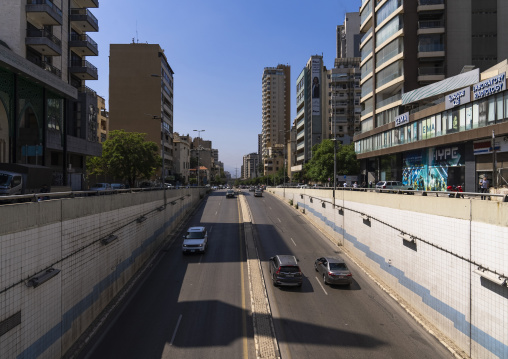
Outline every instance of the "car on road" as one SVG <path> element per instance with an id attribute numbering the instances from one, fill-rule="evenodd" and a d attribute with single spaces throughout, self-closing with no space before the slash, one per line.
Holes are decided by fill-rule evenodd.
<path id="1" fill-rule="evenodd" d="M 292 255 L 277 255 L 270 258 L 269 262 L 271 278 L 274 286 L 296 286 L 301 287 L 303 282 L 303 275 L 301 270 L 298 264 L 298 261 L 296 257 Z"/>
<path id="2" fill-rule="evenodd" d="M 323 257 L 316 259 L 314 265 L 316 270 L 322 276 L 324 284 L 334 284 L 345 285 L 350 286 L 352 282 L 352 274 L 348 268 L 344 260 L 336 258 Z"/>
<path id="3" fill-rule="evenodd" d="M 389 190 L 393 190 L 393 192 L 402 191 L 402 192 L 407 191 L 412 191 L 414 187 L 410 186 L 404 185 L 399 181 L 379 181 L 376 185 L 376 189 Z M 405 192 L 408 193 L 408 194 L 413 192 Z"/>
<path id="4" fill-rule="evenodd" d="M 256 189 L 254 193 L 254 196 L 257 197 L 262 197 L 263 195 L 263 191 L 259 189 Z"/>
<path id="5" fill-rule="evenodd" d="M 110 183 L 96 183 L 92 186 L 91 186 L 89 190 L 92 191 L 112 191 L 112 188 Z"/>
<path id="6" fill-rule="evenodd" d="M 182 246 L 182 251 L 184 254 L 189 253 L 193 253 L 197 252 L 204 253 L 206 250 L 208 237 L 206 228 L 202 226 L 189 227 L 186 234 L 183 238 L 184 238 Z"/>
<path id="7" fill-rule="evenodd" d="M 255 188 L 256 187 L 253 186 L 249 187 L 249 192 L 255 192 Z"/>
<path id="8" fill-rule="evenodd" d="M 226 198 L 235 198 L 235 194 L 234 190 L 230 189 L 226 191 Z"/>

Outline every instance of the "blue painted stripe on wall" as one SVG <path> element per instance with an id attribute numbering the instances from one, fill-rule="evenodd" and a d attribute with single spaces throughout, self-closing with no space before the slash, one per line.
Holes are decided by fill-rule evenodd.
<path id="1" fill-rule="evenodd" d="M 94 286 L 91 292 L 77 303 L 64 314 L 61 322 L 60 322 L 39 338 L 17 356 L 18 359 L 33 358 L 39 357 L 43 353 L 66 333 L 71 327 L 72 323 L 95 303 L 99 299 L 101 294 L 115 282 L 130 265 L 135 262 L 136 258 L 143 254 L 147 247 L 151 245 L 164 231 L 162 228 L 157 228 L 150 237 L 143 241 L 141 245 L 132 252 L 130 256 L 119 264 L 112 273 L 103 279 Z M 191 204 L 186 204 L 163 224 L 164 229 L 169 228 L 174 221 L 181 215 L 184 210 L 188 208 Z"/>
<path id="2" fill-rule="evenodd" d="M 380 269 L 396 278 L 405 287 L 422 298 L 422 302 L 454 323 L 454 327 L 493 354 L 500 358 L 508 358 L 508 346 L 477 327 L 472 325 L 466 320 L 466 316 L 456 309 L 440 300 L 432 295 L 429 290 L 406 276 L 404 272 L 388 264 L 385 258 L 372 251 L 368 246 L 360 242 L 354 237 L 345 232 L 342 228 L 335 227 L 334 222 L 327 219 L 324 215 L 305 205 L 304 203 L 298 202 L 299 208 L 305 208 L 305 211 L 312 213 L 315 217 L 320 219 L 337 233 L 343 235 L 344 239 L 352 243 L 356 248 L 364 253 L 366 257 L 377 263 L 380 267 Z M 469 328 L 471 328 L 471 334 Z"/>

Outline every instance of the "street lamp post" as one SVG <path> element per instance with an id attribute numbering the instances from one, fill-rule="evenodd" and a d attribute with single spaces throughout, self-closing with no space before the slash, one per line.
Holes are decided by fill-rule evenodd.
<path id="1" fill-rule="evenodd" d="M 198 160 L 197 177 L 197 185 L 199 188 L 199 184 L 200 164 L 200 144 L 198 144 Z M 201 132 L 205 132 L 205 130 L 192 130 L 198 132 L 199 143 L 200 141 L 201 143 L 201 138 L 200 134 Z"/>
<path id="2" fill-rule="evenodd" d="M 166 193 L 165 174 L 165 161 L 164 154 L 165 156 L 164 145 L 164 133 L 163 122 L 163 118 L 159 116 L 151 115 L 147 114 L 147 115 L 152 117 L 152 119 L 160 119 L 161 121 L 161 155 L 162 159 L 161 176 L 164 198 L 164 207 L 166 207 L 166 202 L 167 197 Z"/>
<path id="3" fill-rule="evenodd" d="M 334 90 L 332 85 L 331 100 L 331 125 L 333 126 L 333 130 L 334 152 L 334 158 L 333 189 L 333 197 L 334 203 L 335 205 L 336 184 L 336 173 L 337 169 L 336 162 L 336 145 L 337 141 L 336 134 L 336 127 L 334 115 Z"/>

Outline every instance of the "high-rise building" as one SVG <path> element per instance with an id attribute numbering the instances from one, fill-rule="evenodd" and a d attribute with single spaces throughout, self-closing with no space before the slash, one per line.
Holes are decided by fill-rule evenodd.
<path id="1" fill-rule="evenodd" d="M 88 56 L 98 56 L 98 45 L 87 33 L 99 31 L 98 20 L 89 9 L 99 7 L 98 0 L 43 1 L 37 0 L 21 1 L 0 1 L 0 162 L 43 165 L 52 168 L 54 173 L 53 186 L 68 185 L 77 190 L 84 189 L 81 180 L 85 171 L 86 156 L 100 156 L 102 147 L 99 141 L 97 116 L 98 112 L 96 93 L 85 85 L 87 80 L 98 80 L 98 70 L 87 60 Z"/>
<path id="2" fill-rule="evenodd" d="M 290 65 L 279 65 L 276 67 L 268 67 L 264 69 L 262 79 L 262 150 L 261 155 L 263 162 L 265 175 L 272 174 L 278 170 L 277 162 L 282 161 L 283 151 L 279 150 L 287 141 L 289 137 L 290 121 Z"/>
<path id="3" fill-rule="evenodd" d="M 336 39 L 337 43 L 336 58 L 356 58 L 360 57 L 360 46 L 361 36 L 360 31 L 361 20 L 359 12 L 354 12 L 350 13 L 346 13 L 343 25 L 338 25 L 336 31 Z"/>
<path id="4" fill-rule="evenodd" d="M 321 142 L 327 126 L 329 126 L 330 117 L 326 115 L 323 100 L 324 95 L 328 91 L 323 87 L 326 87 L 325 74 L 325 69 L 323 65 L 323 57 L 319 55 L 310 56 L 310 58 L 298 77 L 296 85 L 296 117 L 293 125 L 297 130 L 296 143 L 295 165 L 291 169 L 292 172 L 299 172 L 303 170 L 303 165 L 311 159 L 312 155 L 312 147 Z"/>
<path id="5" fill-rule="evenodd" d="M 258 153 L 251 153 L 243 156 L 242 173 L 242 178 L 245 179 L 253 178 L 258 177 L 259 157 Z"/>
<path id="6" fill-rule="evenodd" d="M 109 82 L 110 130 L 124 130 L 128 132 L 147 133 L 146 139 L 162 146 L 161 154 L 164 158 L 164 179 L 171 181 L 174 177 L 173 154 L 173 77 L 174 73 L 168 62 L 163 49 L 157 44 L 129 43 L 131 44 L 111 44 L 109 60 Z"/>
<path id="7" fill-rule="evenodd" d="M 508 15 L 508 4 L 502 1 L 490 0 L 481 1 L 465 0 L 389 0 L 381 3 L 375 0 L 363 0 L 360 10 L 362 40 L 361 44 L 362 104 L 361 128 L 362 134 L 394 121 L 399 114 L 402 103 L 402 94 L 443 79 L 457 75 L 465 68 L 478 68 L 481 72 L 508 57 L 508 30 L 501 24 Z"/>
<path id="8" fill-rule="evenodd" d="M 428 169 L 417 174 L 418 188 L 442 188 L 446 184 L 465 184 L 468 190 L 474 190 L 476 185 L 476 171 L 496 171 L 478 163 L 481 158 L 475 154 L 473 140 L 485 141 L 488 135 L 483 123 L 497 126 L 492 128 L 496 134 L 505 133 L 504 127 L 496 123 L 503 121 L 505 114 L 502 108 L 502 94 L 483 99 L 474 99 L 476 86 L 488 77 L 503 76 L 498 68 L 508 54 L 508 31 L 502 24 L 508 13 L 508 3 L 504 1 L 487 0 L 483 1 L 461 0 L 389 0 L 381 3 L 373 0 L 364 0 L 360 9 L 362 38 L 361 47 L 361 131 L 354 136 L 357 155 L 362 163 L 362 173 L 366 182 L 391 179 L 407 181 L 407 176 L 414 176 L 414 170 L 408 169 L 409 164 L 415 169 Z M 453 168 L 444 162 L 429 157 L 433 153 L 444 153 L 445 158 L 451 150 L 455 159 L 462 159 Z M 496 117 L 493 121 L 484 121 L 485 111 L 479 110 L 485 106 L 485 101 L 489 102 L 488 113 Z M 449 94 L 457 100 L 447 104 Z M 491 107 L 491 102 L 499 105 Z"/>

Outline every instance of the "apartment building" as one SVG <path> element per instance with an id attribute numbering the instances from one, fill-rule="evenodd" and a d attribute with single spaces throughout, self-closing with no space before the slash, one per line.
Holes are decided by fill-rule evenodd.
<path id="1" fill-rule="evenodd" d="M 98 45 L 87 33 L 99 31 L 98 20 L 88 8 L 98 8 L 99 0 L 44 0 L 29 0 L 25 1 L 0 1 L 0 161 L 8 163 L 35 164 L 51 167 L 54 173 L 53 186 L 70 186 L 76 190 L 82 189 L 86 156 L 101 156 L 102 149 L 97 132 L 98 126 L 97 116 L 98 110 L 96 93 L 86 86 L 86 80 L 98 80 L 97 68 L 88 61 L 88 56 L 98 56 Z"/>
<path id="2" fill-rule="evenodd" d="M 101 143 L 107 140 L 109 129 L 109 113 L 106 108 L 106 102 L 104 98 L 100 96 L 97 96 L 98 118 L 98 124 L 97 135 Z"/>
<path id="3" fill-rule="evenodd" d="M 110 109 L 109 116 L 110 130 L 124 130 L 128 132 L 147 133 L 146 139 L 159 145 L 164 159 L 163 167 L 164 175 L 161 167 L 161 177 L 168 181 L 174 180 L 175 171 L 173 160 L 173 78 L 174 72 L 169 64 L 162 48 L 157 44 L 129 43 L 131 44 L 111 44 L 109 62 L 109 103 Z"/>
<path id="4" fill-rule="evenodd" d="M 241 178 L 244 179 L 256 178 L 260 175 L 258 170 L 259 166 L 259 154 L 254 152 L 243 156 L 242 173 Z"/>
<path id="5" fill-rule="evenodd" d="M 296 89 L 296 117 L 293 125 L 296 129 L 296 143 L 295 164 L 291 168 L 291 172 L 302 172 L 304 164 L 310 160 L 312 156 L 312 147 L 322 141 L 326 129 L 329 125 L 330 117 L 324 112 L 326 111 L 324 101 L 326 90 L 326 70 L 323 64 L 323 56 L 317 55 L 313 55 L 308 61 L 297 78 Z"/>
<path id="6" fill-rule="evenodd" d="M 174 148 L 173 152 L 174 156 L 175 184 L 182 184 L 180 185 L 188 184 L 190 173 L 190 159 L 191 155 L 190 153 L 191 139 L 189 135 L 180 135 L 176 132 L 174 132 L 173 144 Z"/>
<path id="7" fill-rule="evenodd" d="M 363 175 L 366 181 L 383 179 L 383 171 L 380 167 L 380 157 L 367 155 L 365 148 L 366 139 L 385 132 L 405 113 L 426 105 L 431 106 L 438 96 L 458 89 L 446 81 L 447 87 L 435 91 L 433 96 L 424 96 L 421 91 L 413 92 L 411 99 L 407 94 L 443 80 L 463 74 L 464 76 L 455 79 L 462 86 L 470 85 L 476 80 L 460 81 L 472 75 L 467 73 L 474 69 L 484 71 L 506 58 L 508 54 L 508 32 L 502 21 L 508 16 L 508 3 L 494 0 L 477 1 L 467 0 L 364 0 L 360 8 L 362 41 L 360 46 L 361 50 L 361 131 L 353 140 L 362 141 L 364 150 L 358 155 L 362 160 Z M 401 181 L 402 172 L 384 175 Z M 402 167 L 399 162 L 395 167 Z"/>
<path id="8" fill-rule="evenodd" d="M 284 152 L 283 148 L 289 139 L 290 121 L 290 65 L 279 65 L 276 67 L 268 67 L 264 69 L 262 79 L 262 148 L 261 156 L 263 161 L 264 175 L 269 175 L 275 173 L 278 169 L 276 165 L 277 162 L 283 161 Z"/>

